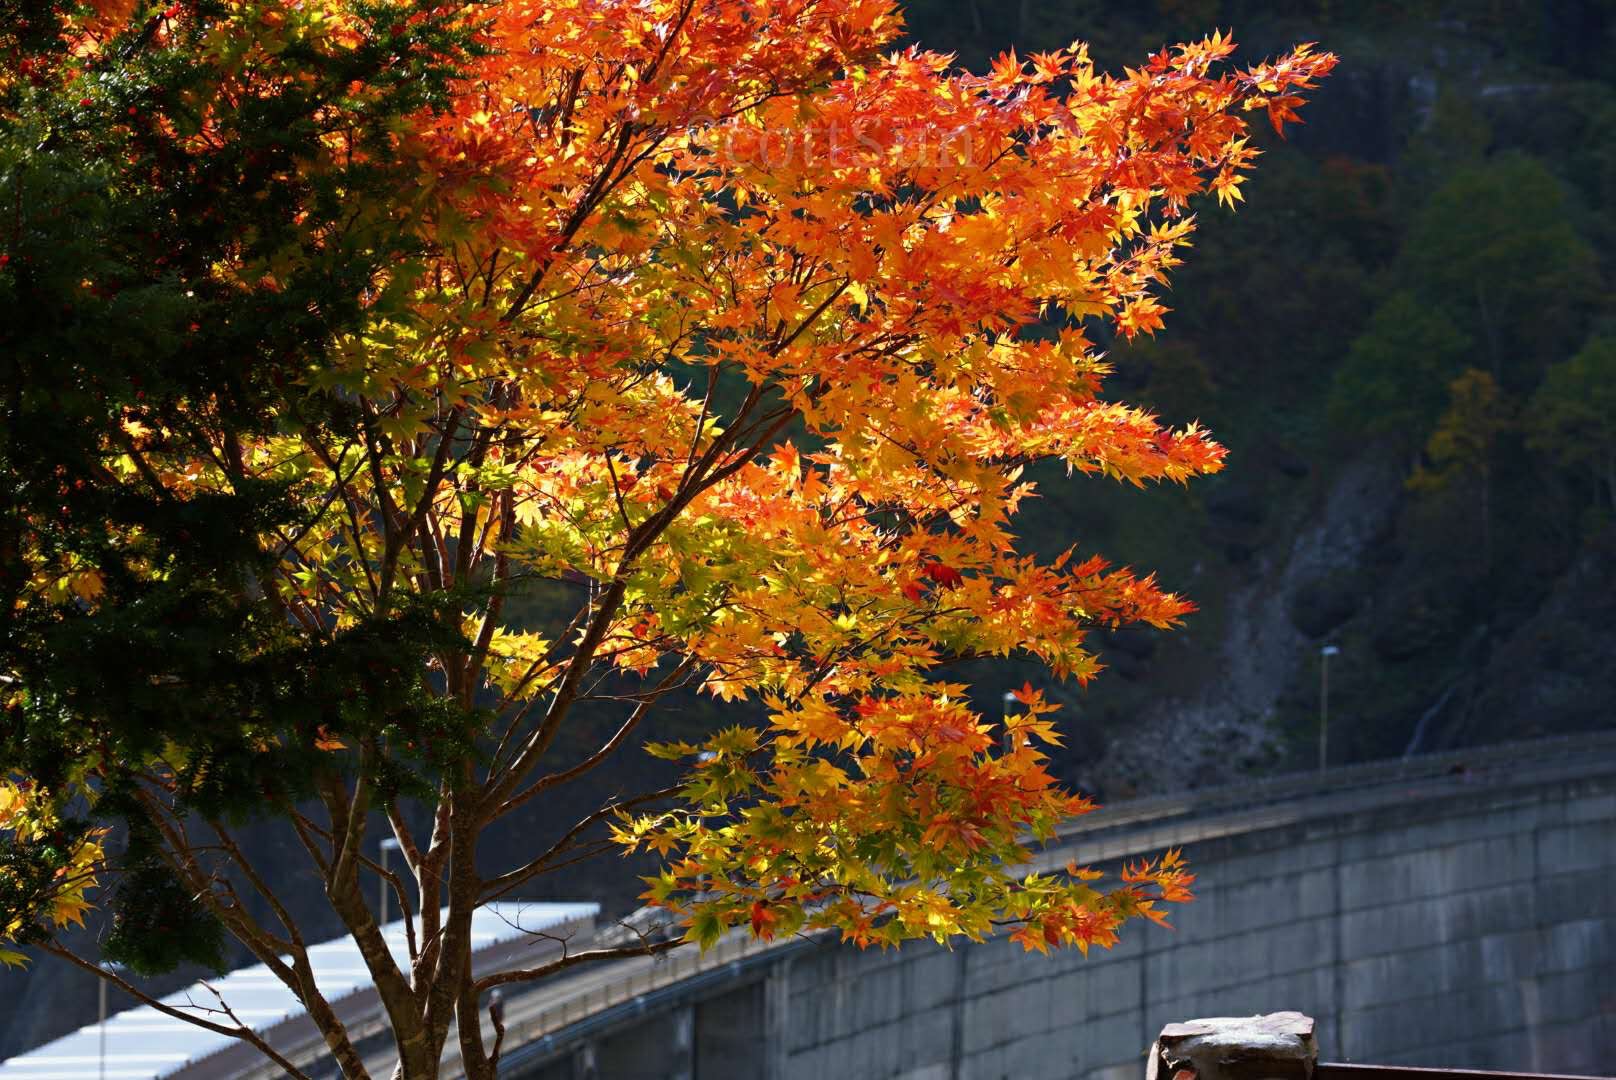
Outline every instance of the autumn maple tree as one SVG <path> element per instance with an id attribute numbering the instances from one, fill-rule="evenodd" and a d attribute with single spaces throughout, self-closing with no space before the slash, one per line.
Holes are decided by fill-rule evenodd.
<path id="1" fill-rule="evenodd" d="M 574 950 L 542 968 L 473 977 L 471 914 L 583 856 L 643 848 L 663 859 L 646 893 L 704 947 L 735 926 L 764 937 L 829 929 L 862 946 L 1011 932 L 1028 947 L 1111 945 L 1121 924 L 1189 896 L 1177 857 L 1130 868 L 1107 889 L 1083 866 L 1030 874 L 1031 848 L 1092 805 L 1052 782 L 1044 748 L 1059 741 L 1050 706 L 1029 686 L 1002 724 L 977 715 L 947 667 L 962 659 L 1024 653 L 1079 681 L 1098 671 L 1084 636 L 1126 622 L 1171 626 L 1191 605 L 1087 552 L 1042 562 L 1018 550 L 1012 523 L 1038 461 L 1138 484 L 1216 472 L 1224 451 L 1206 435 L 1102 396 L 1101 334 L 1153 332 L 1167 310 L 1155 295 L 1192 233 L 1194 196 L 1239 200 L 1253 114 L 1281 127 L 1334 58 L 1307 48 L 1242 71 L 1226 35 L 1164 50 L 1119 77 L 1095 71 L 1083 46 L 999 61 L 979 76 L 921 49 L 889 51 L 903 24 L 888 0 L 497 0 L 491 3 L 61 0 L 5 9 L 0 31 L 0 304 L 5 305 L 0 453 L 13 476 L 0 540 L 0 589 L 9 613 L 0 668 L 0 938 L 74 959 L 56 937 L 104 891 L 113 916 L 108 951 L 140 971 L 218 958 L 229 934 L 304 1002 L 346 1076 L 365 1076 L 363 1060 L 313 978 L 302 929 L 235 831 L 248 820 L 288 829 L 368 966 L 397 1044 L 400 1077 L 434 1077 L 454 1020 L 468 1076 L 495 1075 L 478 1014 L 486 992 L 585 960 L 679 943 Z M 645 739 L 683 775 L 670 787 L 615 798 L 509 865 L 492 868 L 478 838 Z M 380 828 L 398 840 L 408 874 L 389 877 L 413 933 L 406 963 L 384 946 L 365 844 Z M 739 723 L 685 742 L 658 735 L 657 704 L 695 690 L 737 703 Z M 581 755 L 563 734 L 610 707 L 621 723 Z"/>

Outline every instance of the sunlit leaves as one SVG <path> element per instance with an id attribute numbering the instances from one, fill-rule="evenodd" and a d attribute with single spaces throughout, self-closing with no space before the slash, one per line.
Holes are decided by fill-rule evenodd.
<path id="1" fill-rule="evenodd" d="M 85 912 L 92 906 L 87 896 L 102 868 L 104 829 L 87 829 L 65 819 L 50 794 L 30 782 L 0 774 L 0 904 L 0 911 L 8 916 L 0 926 L 0 965 L 18 966 L 25 962 L 24 955 L 5 945 L 12 942 L 30 942 L 43 932 L 83 925 Z"/>
<path id="2" fill-rule="evenodd" d="M 1160 52 L 1118 77 L 1097 72 L 1080 43 L 972 74 L 921 48 L 889 52 L 902 21 L 885 0 L 509 0 L 387 27 L 370 6 L 332 1 L 235 9 L 205 27 L 180 8 L 156 38 L 220 90 L 161 122 L 173 156 L 205 164 L 242 140 L 240 108 L 278 106 L 329 69 L 408 40 L 431 55 L 332 91 L 302 121 L 320 133 L 304 155 L 272 164 L 295 183 L 275 206 L 283 244 L 221 244 L 184 284 L 276 299 L 314 265 L 335 282 L 299 296 L 306 338 L 230 359 L 253 374 L 274 355 L 277 390 L 250 431 L 215 423 L 206 395 L 173 395 L 163 410 L 132 409 L 98 446 L 117 485 L 144 484 L 185 505 L 273 482 L 297 512 L 250 532 L 257 560 L 240 590 L 266 645 L 342 659 L 301 714 L 258 718 L 233 747 L 309 749 L 320 762 L 382 762 L 385 800 L 410 787 L 469 799 L 479 826 L 614 753 L 665 695 L 697 691 L 766 709 L 767 721 L 650 746 L 684 768 L 677 798 L 623 812 L 611 838 L 666 860 L 646 897 L 681 913 L 689 940 L 706 948 L 731 926 L 767 936 L 826 928 L 862 945 L 984 936 L 1009 922 L 1030 947 L 1109 945 L 1121 923 L 1188 897 L 1176 861 L 1137 870 L 1104 895 L 1082 873 L 1028 874 L 1033 845 L 1091 806 L 1055 783 L 1046 754 L 1061 738 L 1047 701 L 1029 684 L 1001 722 L 984 719 L 943 673 L 959 660 L 1020 654 L 1081 682 L 1099 671 L 1087 635 L 1133 621 L 1172 627 L 1192 606 L 1149 577 L 1084 554 L 1041 560 L 1019 550 L 1014 525 L 1037 461 L 1138 485 L 1217 472 L 1225 453 L 1208 434 L 1103 396 L 1102 333 L 1156 333 L 1169 311 L 1158 297 L 1193 235 L 1192 199 L 1234 203 L 1257 154 L 1247 140 L 1247 114 L 1282 125 L 1335 59 L 1305 47 L 1244 72 L 1225 66 L 1234 44 L 1222 33 Z M 101 567 L 38 554 L 30 587 L 59 605 L 104 603 Z M 575 761 L 577 714 L 601 702 L 627 711 L 620 735 Z M 110 3 L 82 28 L 87 52 L 133 25 Z M 397 185 L 348 197 L 347 168 L 399 170 Z M 162 566 L 131 563 L 136 580 L 159 579 Z"/>

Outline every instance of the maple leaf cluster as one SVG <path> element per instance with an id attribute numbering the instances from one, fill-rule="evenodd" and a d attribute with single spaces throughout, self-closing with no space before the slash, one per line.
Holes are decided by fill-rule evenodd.
<path id="1" fill-rule="evenodd" d="M 81 100 L 144 172 L 268 184 L 254 205 L 281 231 L 233 233 L 224 211 L 206 253 L 175 269 L 192 295 L 286 313 L 288 334 L 259 349 L 243 313 L 185 324 L 234 365 L 205 386 L 123 387 L 104 408 L 90 484 L 187 508 L 271 489 L 290 511 L 244 518 L 256 556 L 208 602 L 246 615 L 231 714 L 123 739 L 97 714 L 76 731 L 82 786 L 131 786 L 167 843 L 184 846 L 175 824 L 237 767 L 289 818 L 362 946 L 371 932 L 354 879 L 364 806 L 383 806 L 423 893 L 447 889 L 450 914 L 421 910 L 422 942 L 469 930 L 469 911 L 590 850 L 651 848 L 666 860 L 647 897 L 679 912 L 702 945 L 741 924 L 764 936 L 828 927 L 861 945 L 985 935 L 1008 924 L 1028 947 L 1110 945 L 1120 924 L 1189 897 L 1178 855 L 1132 869 L 1107 893 L 1082 869 L 1028 873 L 1033 847 L 1092 804 L 1059 788 L 1047 770 L 1053 708 L 1030 686 L 1004 721 L 986 721 L 942 672 L 960 659 L 1024 654 L 1081 681 L 1099 670 L 1086 635 L 1133 621 L 1168 628 L 1193 608 L 1150 577 L 1074 551 L 1044 561 L 1019 551 L 1012 523 L 1039 461 L 1138 485 L 1217 472 L 1225 451 L 1206 434 L 1104 396 L 1100 332 L 1153 333 L 1168 310 L 1156 297 L 1195 228 L 1189 202 L 1209 190 L 1231 204 L 1255 159 L 1246 114 L 1263 110 L 1278 129 L 1335 58 L 1307 47 L 1244 71 L 1225 64 L 1235 44 L 1220 34 L 1163 51 L 1119 77 L 1096 71 L 1082 45 L 962 73 L 946 55 L 891 47 L 903 22 L 886 0 L 511 0 L 461 7 L 312 2 L 167 8 L 142 20 L 128 3 L 100 0 L 61 23 L 67 53 L 0 88 L 11 102 Z M 492 874 L 475 862 L 476 833 L 640 739 L 658 701 L 692 687 L 766 709 L 767 722 L 651 749 L 689 768 L 678 788 L 607 806 L 528 861 Z M 29 574 L 13 606 L 67 621 L 117 617 L 143 588 L 184 575 L 149 523 L 112 521 L 93 551 L 24 538 Z M 101 76 L 146 49 L 200 73 L 185 93 L 123 108 Z M 404 973 L 367 951 L 395 1025 L 440 982 L 471 979 L 433 944 Z M 302 145 L 238 153 L 253 110 L 298 109 Z M 560 751 L 593 702 L 627 706 L 620 727 L 581 760 Z M 250 948 L 267 941 L 199 869 L 195 891 Z M 543 626 L 515 614 L 524 589 L 574 606 Z M 407 797 L 435 806 L 439 828 L 416 837 L 400 807 Z M 254 423 L 234 423 L 222 402 L 252 389 Z M 330 817 L 305 819 L 292 797 L 313 793 Z M 291 760 L 311 789 L 276 788 Z M 186 685 L 189 677 L 150 671 L 142 686 Z M 87 302 L 128 286 L 86 279 Z M 370 81 L 320 83 L 364 63 Z"/>
<path id="2" fill-rule="evenodd" d="M 36 929 L 16 913 L 38 911 L 45 924 L 56 929 L 83 925 L 84 913 L 92 906 L 86 895 L 102 866 L 104 829 L 87 828 L 63 817 L 50 794 L 29 783 L 0 776 L 0 829 L 13 840 L 0 854 L 0 911 L 9 917 L 0 924 L 0 965 L 15 966 L 25 963 L 25 956 L 5 943 L 30 941 Z"/>

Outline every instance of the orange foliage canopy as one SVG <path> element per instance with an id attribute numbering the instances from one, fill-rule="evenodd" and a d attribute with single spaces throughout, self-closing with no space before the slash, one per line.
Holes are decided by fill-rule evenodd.
<path id="1" fill-rule="evenodd" d="M 1147 577 L 1071 552 L 1049 563 L 1019 551 L 1011 525 L 1037 461 L 1139 484 L 1216 472 L 1225 452 L 1199 428 L 1169 429 L 1147 412 L 1099 396 L 1108 366 L 1088 334 L 1103 323 L 1128 336 L 1163 325 L 1157 291 L 1192 233 L 1191 199 L 1209 190 L 1232 205 L 1257 154 L 1246 134 L 1254 110 L 1280 128 L 1335 58 L 1307 47 L 1246 70 L 1225 65 L 1235 43 L 1221 34 L 1162 51 L 1118 78 L 1095 70 L 1084 46 L 1000 60 L 979 76 L 918 47 L 887 53 L 903 24 L 888 0 L 504 0 L 465 9 L 483 48 L 466 64 L 447 108 L 420 111 L 395 127 L 391 153 L 415 178 L 390 205 L 363 207 L 363 221 L 413 233 L 423 253 L 387 268 L 361 299 L 373 315 L 307 367 L 299 392 L 355 402 L 361 430 L 337 442 L 288 411 L 282 433 L 250 440 L 236 457 L 246 475 L 300 480 L 313 522 L 295 538 L 264 538 L 280 563 L 267 585 L 295 628 L 321 634 L 401 608 L 405 599 L 488 585 L 456 627 L 466 646 L 434 657 L 430 682 L 450 702 L 499 704 L 484 750 L 433 765 L 463 779 L 441 789 L 456 829 L 403 844 L 417 878 L 458 881 L 454 911 L 504 895 L 557 863 L 557 848 L 498 875 L 454 877 L 467 836 L 630 744 L 662 696 L 689 685 L 763 706 L 768 721 L 652 750 L 692 765 L 674 801 L 617 817 L 616 840 L 667 856 L 647 896 L 679 911 L 702 944 L 741 924 L 764 936 L 826 926 L 863 945 L 1015 928 L 1026 947 L 1110 945 L 1121 922 L 1189 896 L 1177 855 L 1133 868 L 1106 894 L 1081 867 L 1027 874 L 1031 843 L 1092 806 L 1053 783 L 1042 747 L 1059 742 L 1050 707 L 1030 686 L 1001 731 L 939 673 L 957 659 L 1023 653 L 1082 681 L 1098 670 L 1084 635 L 1127 622 L 1169 627 L 1191 607 Z M 273 96 L 286 42 L 338 54 L 389 33 L 337 0 L 235 6 L 212 43 L 227 89 L 198 108 L 190 151 L 202 156 L 243 95 Z M 178 497 L 240 482 L 208 453 L 181 454 L 150 417 L 120 435 Z M 352 717 L 320 729 L 321 746 L 360 762 L 342 783 L 365 785 L 377 760 L 414 761 L 415 743 Z M 621 728 L 582 760 L 557 760 L 558 735 L 591 700 L 631 704 Z M 554 627 L 515 622 L 506 597 L 538 580 L 578 606 Z M 222 261 L 212 272 L 245 290 L 275 286 L 276 265 Z M 354 153 L 338 120 L 368 92 L 357 84 L 329 116 L 331 160 Z M 102 15 L 117 31 L 126 5 L 108 0 Z M 85 52 L 109 29 L 87 23 Z"/>
<path id="2" fill-rule="evenodd" d="M 1138 621 L 1167 627 L 1191 605 L 1098 558 L 1040 563 L 1017 551 L 1009 521 L 1031 489 L 1022 469 L 1043 458 L 1132 482 L 1184 479 L 1219 469 L 1224 451 L 1197 428 L 1170 431 L 1145 412 L 1098 397 L 1107 366 L 1082 329 L 1094 317 L 1129 335 L 1157 328 L 1166 309 L 1152 296 L 1194 227 L 1186 202 L 1209 186 L 1231 204 L 1254 157 L 1243 113 L 1264 108 L 1277 129 L 1334 58 L 1305 48 L 1245 72 L 1219 69 L 1235 45 L 1222 35 L 1162 52 L 1120 79 L 1095 72 L 1083 47 L 1000 61 L 984 77 L 954 71 L 949 57 L 914 49 L 877 56 L 900 25 L 886 2 L 673 4 L 625 32 L 619 8 L 506 4 L 495 31 L 510 35 L 475 96 L 418 132 L 424 184 L 455 211 L 436 222 L 440 244 L 468 244 L 457 275 L 494 274 L 481 330 L 463 337 L 462 371 L 501 378 L 510 368 L 512 326 L 537 326 L 514 351 L 541 390 L 478 406 L 481 422 L 544 430 L 542 452 L 524 456 L 514 515 L 538 525 L 553 505 L 573 507 L 565 565 L 602 584 L 618 666 L 644 674 L 682 657 L 714 695 L 764 700 L 771 724 L 666 753 L 708 752 L 684 794 L 694 807 L 626 821 L 619 839 L 678 855 L 647 895 L 694 911 L 691 935 L 705 940 L 745 916 L 760 933 L 828 922 L 860 943 L 986 931 L 994 918 L 1037 924 L 1035 943 L 1105 941 L 1144 881 L 1181 900 L 1183 875 L 1169 862 L 1107 900 L 1080 885 L 1005 878 L 1027 832 L 1044 835 L 1089 804 L 1054 787 L 1037 745 L 1057 739 L 1035 694 L 1008 753 L 936 668 L 959 657 L 1032 653 L 1061 675 L 1088 679 L 1097 667 L 1082 643 L 1089 628 Z M 721 373 L 744 374 L 746 389 L 721 406 Z"/>

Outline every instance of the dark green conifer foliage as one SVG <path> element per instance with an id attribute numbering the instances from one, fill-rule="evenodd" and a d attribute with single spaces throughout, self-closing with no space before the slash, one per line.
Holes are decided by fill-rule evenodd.
<path id="1" fill-rule="evenodd" d="M 272 60 L 275 87 L 223 111 L 198 149 L 198 103 L 213 99 L 237 58 L 204 46 L 209 18 L 227 11 L 213 0 L 180 0 L 195 18 L 169 21 L 157 3 L 131 31 L 88 60 L 70 54 L 62 29 L 90 7 L 67 0 L 0 0 L 0 54 L 19 76 L 0 83 L 0 491 L 0 671 L 29 689 L 0 721 L 0 766 L 54 789 L 92 761 L 141 762 L 163 747 L 181 771 L 185 814 L 239 820 L 289 805 L 330 765 L 308 749 L 308 737 L 342 709 L 344 729 L 385 724 L 465 730 L 421 706 L 426 696 L 397 676 L 442 621 L 393 610 L 338 638 L 294 637 L 257 582 L 270 557 L 256 538 L 301 528 L 293 487 L 242 480 L 230 493 L 176 501 L 151 477 L 118 473 L 112 459 L 132 449 L 124 426 L 134 424 L 200 448 L 266 429 L 276 415 L 337 432 L 351 425 L 343 399 L 292 389 L 336 337 L 388 312 L 388 296 L 377 294 L 377 268 L 410 257 L 410 234 L 389 217 L 408 178 L 386 162 L 393 119 L 440 103 L 470 42 L 451 8 L 424 10 L 404 24 L 390 5 L 361 7 L 371 31 L 350 49 L 316 48 L 290 27 Z M 0 845 L 0 859 L 19 886 L 0 896 L 0 925 L 31 914 L 76 836 L 97 823 L 123 821 L 131 838 L 108 951 L 140 972 L 160 971 L 184 960 L 219 966 L 222 933 L 140 836 L 151 810 L 127 800 L 103 799 L 95 818 L 65 825 L 62 843 L 24 852 Z M 104 590 L 94 613 L 68 590 L 52 606 L 13 610 L 29 574 L 24 537 L 33 555 L 96 569 Z M 227 257 L 263 271 L 259 287 L 226 283 L 210 270 Z M 279 727 L 296 736 L 266 748 L 262 731 Z M 355 151 L 345 159 L 326 150 L 334 135 Z"/>

